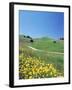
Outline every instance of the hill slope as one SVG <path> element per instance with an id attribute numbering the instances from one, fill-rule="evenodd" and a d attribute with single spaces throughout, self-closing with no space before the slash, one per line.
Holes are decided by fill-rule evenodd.
<path id="1" fill-rule="evenodd" d="M 55 42 L 54 44 L 54 40 L 53 40 L 49 38 L 41 38 L 34 40 L 34 42 L 29 45 L 31 46 L 38 49 L 43 50 L 50 51 L 54 52 L 52 51 L 56 52 L 60 52 L 63 53 L 64 51 L 64 41 L 62 40 L 63 41 L 59 40 L 55 41 Z"/>

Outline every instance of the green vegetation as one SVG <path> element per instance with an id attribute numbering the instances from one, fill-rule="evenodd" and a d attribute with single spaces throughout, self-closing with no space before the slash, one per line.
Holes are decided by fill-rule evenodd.
<path id="1" fill-rule="evenodd" d="M 24 36 L 20 36 L 19 47 L 19 78 L 21 79 L 25 79 L 40 78 L 46 78 L 53 77 L 64 76 L 64 54 L 63 56 L 64 48 L 64 41 L 62 40 L 57 40 L 55 44 L 53 41 L 55 41 L 49 38 L 45 38 L 47 37 L 42 38 L 32 39 L 30 36 L 30 39 L 28 35 L 28 37 Z M 33 47 L 37 49 L 39 50 L 32 50 L 34 49 L 27 47 L 29 46 Z M 31 38 L 33 41 L 34 42 L 30 42 Z M 53 52 L 53 53 L 51 53 L 49 52 Z M 54 52 L 58 52 L 56 53 L 54 53 Z M 43 51 L 38 51 L 41 50 Z M 50 67 L 51 65 L 51 69 Z"/>
<path id="2" fill-rule="evenodd" d="M 29 45 L 31 45 L 31 46 L 36 48 L 39 49 L 49 51 L 55 52 L 59 52 L 63 53 L 64 51 L 64 41 L 62 40 L 57 40 L 55 44 L 53 41 L 55 41 L 49 38 L 40 38 L 33 41 L 35 41 L 35 42 Z"/>

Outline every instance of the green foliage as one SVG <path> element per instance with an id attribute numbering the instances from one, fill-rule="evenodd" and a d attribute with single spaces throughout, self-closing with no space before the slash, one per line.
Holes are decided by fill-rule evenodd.
<path id="1" fill-rule="evenodd" d="M 64 56 L 63 54 L 59 54 L 49 53 L 47 53 L 51 51 L 54 52 L 58 52 L 63 53 L 64 51 L 64 41 L 62 40 L 63 41 L 59 40 L 55 42 L 57 43 L 53 43 L 54 40 L 53 40 L 49 38 L 43 37 L 45 38 L 40 38 L 34 39 L 34 41 L 32 44 L 29 40 L 29 38 L 26 38 L 25 36 L 25 38 L 21 36 L 19 42 L 19 78 L 21 79 L 25 79 L 40 78 L 59 77 L 63 77 L 64 75 Z M 32 46 L 38 49 L 42 50 L 44 51 L 37 51 L 33 50 L 27 46 Z M 50 68 L 51 66 L 51 70 Z"/>
<path id="2" fill-rule="evenodd" d="M 32 51 L 29 53 L 31 53 L 30 56 L 28 51 L 26 51 L 26 47 L 24 50 L 24 48 L 20 48 L 19 64 L 19 78 L 22 79 L 27 79 L 40 78 L 47 78 L 58 77 L 63 76 L 61 72 L 58 71 L 60 70 L 57 70 L 55 66 L 54 65 L 54 64 L 45 63 L 45 61 L 40 59 L 42 58 L 40 57 L 38 57 L 34 56 Z"/>

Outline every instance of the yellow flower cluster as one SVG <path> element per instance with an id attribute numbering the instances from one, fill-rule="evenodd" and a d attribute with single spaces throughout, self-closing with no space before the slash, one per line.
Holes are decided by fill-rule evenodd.
<path id="1" fill-rule="evenodd" d="M 19 78 L 22 79 L 30 79 L 39 78 L 43 78 L 56 77 L 58 76 L 58 72 L 54 66 L 53 64 L 47 64 L 42 60 L 41 60 L 40 56 L 39 58 L 35 57 L 27 56 L 29 57 L 27 57 L 22 54 L 20 54 L 19 59 Z"/>

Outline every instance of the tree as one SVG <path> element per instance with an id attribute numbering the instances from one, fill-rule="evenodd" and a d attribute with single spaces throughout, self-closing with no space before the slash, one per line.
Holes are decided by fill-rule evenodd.
<path id="1" fill-rule="evenodd" d="M 31 40 L 29 41 L 33 43 L 34 42 L 32 38 Z"/>
<path id="2" fill-rule="evenodd" d="M 64 40 L 64 37 L 61 37 L 60 40 Z"/>
<path id="3" fill-rule="evenodd" d="M 27 38 L 32 38 L 29 36 L 27 36 Z"/>
<path id="4" fill-rule="evenodd" d="M 56 41 L 53 41 L 53 43 L 56 43 Z"/>
<path id="5" fill-rule="evenodd" d="M 24 34 L 24 39 L 26 37 Z"/>

